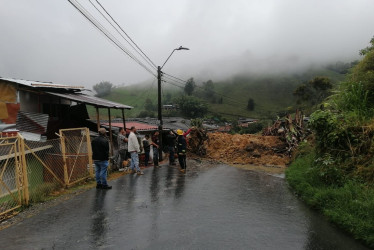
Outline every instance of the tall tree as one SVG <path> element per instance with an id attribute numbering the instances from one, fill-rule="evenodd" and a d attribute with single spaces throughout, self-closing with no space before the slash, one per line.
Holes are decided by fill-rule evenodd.
<path id="1" fill-rule="evenodd" d="M 213 98 L 214 96 L 214 84 L 212 80 L 208 80 L 208 81 L 203 83 L 204 93 L 205 97 L 209 99 Z"/>
<path id="2" fill-rule="evenodd" d="M 189 96 L 182 96 L 176 100 L 176 102 L 182 114 L 183 115 L 188 118 L 201 118 L 205 116 L 208 111 L 208 107 L 206 103 L 195 97 Z"/>
<path id="3" fill-rule="evenodd" d="M 196 85 L 193 78 L 189 78 L 191 79 L 188 79 L 186 83 L 184 88 L 184 92 L 189 96 L 191 96 L 195 89 Z"/>
<path id="4" fill-rule="evenodd" d="M 247 105 L 247 110 L 252 111 L 255 109 L 255 103 L 253 99 L 251 98 L 249 98 Z"/>
<path id="5" fill-rule="evenodd" d="M 329 78 L 321 76 L 318 76 L 311 80 L 305 84 L 300 85 L 294 92 L 293 94 L 297 97 L 297 103 L 308 103 L 312 105 L 315 105 L 321 103 L 326 97 L 330 95 L 330 91 L 332 87 L 332 84 Z"/>
<path id="6" fill-rule="evenodd" d="M 101 97 L 109 95 L 111 93 L 113 86 L 113 84 L 107 81 L 103 81 L 99 83 L 94 85 L 93 88 L 96 92 L 97 93 L 96 95 L 97 97 Z"/>
<path id="7" fill-rule="evenodd" d="M 156 109 L 156 104 L 155 106 L 150 98 L 147 98 L 145 102 L 144 107 L 146 111 L 155 111 Z"/>

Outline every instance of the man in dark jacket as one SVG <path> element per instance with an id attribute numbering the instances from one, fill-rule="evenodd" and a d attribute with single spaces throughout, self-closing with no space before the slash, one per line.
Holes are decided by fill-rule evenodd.
<path id="1" fill-rule="evenodd" d="M 107 132 L 105 128 L 100 128 L 98 132 L 99 132 L 99 136 L 94 139 L 91 144 L 92 148 L 92 155 L 95 166 L 95 170 L 97 186 L 95 187 L 98 189 L 111 189 L 112 187 L 113 186 L 108 186 L 107 181 L 107 170 L 109 162 L 108 163 L 109 157 L 109 142 L 105 135 L 106 135 L 106 131 Z"/>
<path id="2" fill-rule="evenodd" d="M 166 140 L 168 148 L 169 156 L 169 165 L 175 165 L 174 153 L 175 149 L 176 137 L 172 130 L 171 129 L 169 133 L 166 137 Z"/>
<path id="3" fill-rule="evenodd" d="M 183 173 L 185 173 L 186 169 L 186 151 L 187 145 L 186 140 L 184 136 L 184 134 L 182 130 L 178 129 L 177 132 L 178 135 L 177 140 L 177 145 L 178 159 L 181 169 L 179 170 Z"/>
<path id="4" fill-rule="evenodd" d="M 143 144 L 143 146 L 145 154 L 145 159 L 144 166 L 148 167 L 149 158 L 150 150 L 149 135 L 145 135 L 145 136 L 142 142 Z"/>

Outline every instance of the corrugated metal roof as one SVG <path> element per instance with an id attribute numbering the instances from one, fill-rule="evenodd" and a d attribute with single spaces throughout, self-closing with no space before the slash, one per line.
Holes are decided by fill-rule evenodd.
<path id="1" fill-rule="evenodd" d="M 133 126 L 138 130 L 143 131 L 154 131 L 158 129 L 158 127 L 156 126 L 143 123 L 137 122 L 126 122 L 126 128 L 129 129 Z M 116 123 L 111 123 L 112 127 L 117 127 L 121 128 L 123 127 L 123 123 L 119 123 L 115 122 Z M 109 126 L 109 123 L 105 123 L 101 124 L 104 125 Z"/>
<path id="2" fill-rule="evenodd" d="M 40 88 L 40 87 L 47 88 L 72 89 L 76 90 L 78 89 L 82 90 L 85 88 L 82 86 L 71 86 L 67 85 L 55 84 L 51 82 L 47 82 L 33 81 L 20 79 L 4 78 L 0 77 L 0 80 L 16 83 L 27 86 L 31 87 Z"/>
<path id="3" fill-rule="evenodd" d="M 38 134 L 42 134 L 46 132 L 48 123 L 49 115 L 45 114 L 38 113 L 34 113 L 22 111 L 19 111 L 17 117 L 16 126 L 17 130 L 22 131 L 34 133 Z"/>
<path id="4" fill-rule="evenodd" d="M 134 107 L 126 105 L 110 101 L 93 96 L 86 95 L 78 93 L 69 93 L 61 94 L 63 93 L 45 92 L 49 94 L 60 97 L 77 102 L 82 103 L 90 104 L 95 106 L 102 107 L 118 109 L 131 109 Z"/>

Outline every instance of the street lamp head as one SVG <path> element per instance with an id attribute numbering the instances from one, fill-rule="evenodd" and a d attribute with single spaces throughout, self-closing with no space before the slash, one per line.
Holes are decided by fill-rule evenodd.
<path id="1" fill-rule="evenodd" d="M 189 50 L 189 48 L 184 47 L 180 46 L 180 47 L 175 50 Z"/>
<path id="2" fill-rule="evenodd" d="M 182 46 L 181 46 L 178 48 L 174 49 L 164 63 L 160 68 L 160 71 L 166 63 L 174 52 L 174 51 L 179 50 L 188 50 L 190 49 Z"/>

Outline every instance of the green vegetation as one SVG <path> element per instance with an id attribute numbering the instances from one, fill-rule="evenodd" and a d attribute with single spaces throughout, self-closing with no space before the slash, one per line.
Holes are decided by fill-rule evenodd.
<path id="1" fill-rule="evenodd" d="M 350 233 L 356 239 L 361 240 L 371 247 L 374 247 L 374 189 L 354 180 L 348 180 L 340 185 L 329 185 L 322 181 L 325 177 L 325 173 L 314 167 L 315 153 L 309 153 L 298 157 L 286 171 L 286 175 L 288 183 L 305 202 L 325 215 L 330 220 L 335 223 L 340 227 Z"/>
<path id="2" fill-rule="evenodd" d="M 299 156 L 291 165 L 285 174 L 291 187 L 309 204 L 319 210 L 332 221 L 351 234 L 357 239 L 364 241 L 368 245 L 374 248 L 374 111 L 374 96 L 373 92 L 374 86 L 374 38 L 371 42 L 372 46 L 365 49 L 361 53 L 366 56 L 355 66 L 345 82 L 340 83 L 335 94 L 329 97 L 322 106 L 320 110 L 315 111 L 311 116 L 309 124 L 314 133 L 314 141 L 299 148 Z"/>
<path id="3" fill-rule="evenodd" d="M 107 96 L 108 95 L 111 93 L 113 86 L 113 84 L 109 82 L 105 81 L 103 81 L 93 86 L 93 88 L 96 92 L 97 93 L 96 96 L 101 97 Z"/>
<path id="4" fill-rule="evenodd" d="M 329 79 L 332 85 L 336 85 L 336 83 L 345 79 L 345 75 L 346 69 L 350 64 L 341 64 L 330 65 L 325 68 L 313 69 L 309 69 L 299 73 L 277 75 L 247 76 L 249 75 L 237 76 L 226 80 L 218 81 L 207 80 L 206 82 L 197 82 L 191 77 L 186 84 L 174 84 L 178 86 L 168 84 L 167 82 L 163 83 L 162 96 L 162 104 L 175 104 L 184 96 L 193 97 L 203 105 L 207 105 L 207 112 L 201 118 L 205 117 L 222 121 L 226 120 L 230 121 L 235 120 L 240 117 L 246 117 L 262 119 L 275 119 L 276 117 L 288 112 L 292 112 L 297 108 L 304 107 L 296 103 L 296 97 L 292 94 L 299 86 L 312 80 L 318 76 L 323 76 Z M 151 84 L 146 84 L 112 88 L 112 92 L 105 97 L 106 99 L 135 107 L 125 112 L 126 117 L 157 117 L 157 85 L 155 81 Z M 184 113 L 169 110 L 164 112 L 164 116 L 182 116 Z M 121 117 L 121 111 L 112 110 L 112 116 Z M 95 116 L 95 109 L 89 108 L 90 115 Z M 102 112 L 101 117 L 106 118 L 105 112 Z"/>

